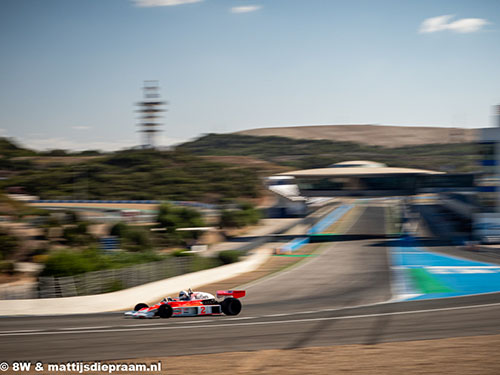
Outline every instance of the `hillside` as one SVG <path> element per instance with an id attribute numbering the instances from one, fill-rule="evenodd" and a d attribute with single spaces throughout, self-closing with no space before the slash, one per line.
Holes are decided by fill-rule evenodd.
<path id="1" fill-rule="evenodd" d="M 454 172 L 470 172 L 479 170 L 478 162 L 480 150 L 480 146 L 475 143 L 436 144 L 408 146 L 396 148 L 389 148 L 350 142 L 335 142 L 328 140 L 317 140 L 299 139 L 271 136 L 255 136 L 236 134 L 209 134 L 194 141 L 178 146 L 177 149 L 200 156 L 244 156 L 264 160 L 268 162 L 297 169 L 325 167 L 334 163 L 351 160 L 370 160 L 385 163 L 391 166 L 427 169 Z"/>
<path id="2" fill-rule="evenodd" d="M 239 198 L 256 198 L 260 196 L 262 188 L 259 181 L 258 168 L 247 168 L 243 166 L 209 160 L 178 151 L 134 150 L 126 150 L 95 158 L 83 157 L 78 162 L 62 163 L 57 159 L 52 163 L 48 158 L 35 165 L 37 160 L 24 160 L 33 167 L 13 171 L 10 177 L 0 182 L 0 187 L 6 188 L 10 186 L 22 187 L 29 194 L 38 196 L 43 199 L 80 199 L 191 200 L 212 203 Z"/>
<path id="3" fill-rule="evenodd" d="M 297 139 L 318 140 L 327 140 L 341 142 L 350 142 L 376 146 L 380 146 L 393 148 L 413 145 L 463 143 L 475 142 L 478 137 L 478 129 L 432 127 L 365 125 L 327 125 L 323 126 L 300 126 L 264 128 L 241 131 L 233 134 L 257 136 L 277 136 Z"/>

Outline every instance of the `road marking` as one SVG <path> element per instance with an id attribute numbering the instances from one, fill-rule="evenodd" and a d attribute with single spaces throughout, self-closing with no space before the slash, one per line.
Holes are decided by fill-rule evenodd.
<path id="1" fill-rule="evenodd" d="M 200 323 L 200 321 L 196 321 L 192 320 L 194 321 L 178 322 L 178 324 L 189 324 Z M 204 320 L 203 323 L 208 322 L 212 322 L 217 320 L 211 319 L 206 319 L 208 320 Z M 164 324 L 168 323 L 166 322 L 164 323 L 162 324 Z"/>
<path id="2" fill-rule="evenodd" d="M 265 315 L 261 317 L 280 317 L 290 315 L 287 313 L 279 313 L 281 314 L 277 314 Z"/>
<path id="3" fill-rule="evenodd" d="M 92 330 L 99 329 L 112 328 L 113 326 L 92 326 L 90 327 L 76 327 L 62 328 L 58 328 L 58 330 Z"/>
<path id="4" fill-rule="evenodd" d="M 152 323 L 148 320 L 145 319 L 144 322 L 144 324 L 127 324 L 123 326 L 132 327 L 144 327 L 145 324 L 147 324 L 147 326 L 159 325 L 163 325 L 166 323 Z"/>
<path id="5" fill-rule="evenodd" d="M 174 326 L 152 327 L 144 327 L 128 329 L 129 328 L 119 328 L 100 330 L 78 330 L 72 331 L 68 330 L 23 332 L 11 333 L 8 331 L 0 332 L 0 336 L 19 336 L 42 335 L 74 334 L 89 333 L 129 332 L 155 330 L 165 330 L 188 329 L 193 328 L 197 329 L 204 328 L 229 328 L 237 326 L 249 326 L 266 325 L 283 324 L 304 323 L 322 321 L 340 320 L 359 319 L 379 317 L 430 313 L 446 311 L 463 310 L 477 308 L 481 308 L 496 307 L 500 306 L 500 302 L 498 303 L 441 308 L 381 313 L 343 316 L 337 317 L 328 317 L 285 320 L 262 322 L 244 322 L 224 324 L 224 323 L 208 325 L 204 324 L 188 326 Z"/>
<path id="6" fill-rule="evenodd" d="M 254 319 L 258 317 L 238 317 L 234 318 L 231 318 L 225 319 L 230 321 L 239 320 L 243 320 Z"/>
<path id="7" fill-rule="evenodd" d="M 19 330 L 5 331 L 0 332 L 2 333 L 27 333 L 36 332 L 40 332 L 43 330 L 37 329 L 33 330 Z"/>

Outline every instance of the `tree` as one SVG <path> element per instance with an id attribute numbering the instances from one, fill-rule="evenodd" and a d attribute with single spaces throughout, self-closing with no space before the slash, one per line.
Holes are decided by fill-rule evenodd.
<path id="1" fill-rule="evenodd" d="M 0 259 L 5 259 L 14 254 L 18 248 L 19 247 L 19 243 L 18 239 L 14 236 L 11 235 L 6 231 L 2 228 L 0 230 Z"/>

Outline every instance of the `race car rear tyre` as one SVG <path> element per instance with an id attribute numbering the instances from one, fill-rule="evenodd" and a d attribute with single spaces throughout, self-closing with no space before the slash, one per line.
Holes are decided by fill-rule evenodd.
<path id="1" fill-rule="evenodd" d="M 157 313 L 160 318 L 169 318 L 172 316 L 173 312 L 173 310 L 171 306 L 167 304 L 162 304 L 158 309 L 158 313 Z"/>
<path id="2" fill-rule="evenodd" d="M 241 302 L 237 299 L 230 297 L 232 298 L 227 298 L 223 301 L 221 302 L 221 306 L 222 312 L 226 315 L 237 315 L 241 312 L 242 306 Z"/>
<path id="3" fill-rule="evenodd" d="M 143 303 L 139 303 L 134 307 L 134 311 L 138 311 L 144 308 L 147 308 L 148 306 L 147 304 Z"/>

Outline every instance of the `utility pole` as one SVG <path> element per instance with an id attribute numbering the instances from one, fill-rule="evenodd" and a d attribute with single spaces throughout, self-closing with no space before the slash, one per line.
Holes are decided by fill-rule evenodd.
<path id="1" fill-rule="evenodd" d="M 158 81 L 149 80 L 144 82 L 143 93 L 144 97 L 143 101 L 139 102 L 136 105 L 140 108 L 136 111 L 140 113 L 140 125 L 141 129 L 139 131 L 143 133 L 143 148 L 148 148 L 152 149 L 156 147 L 155 137 L 156 133 L 160 132 L 159 128 L 161 124 L 158 119 L 162 117 L 160 114 L 167 111 L 162 107 L 168 103 L 160 100 Z"/>

